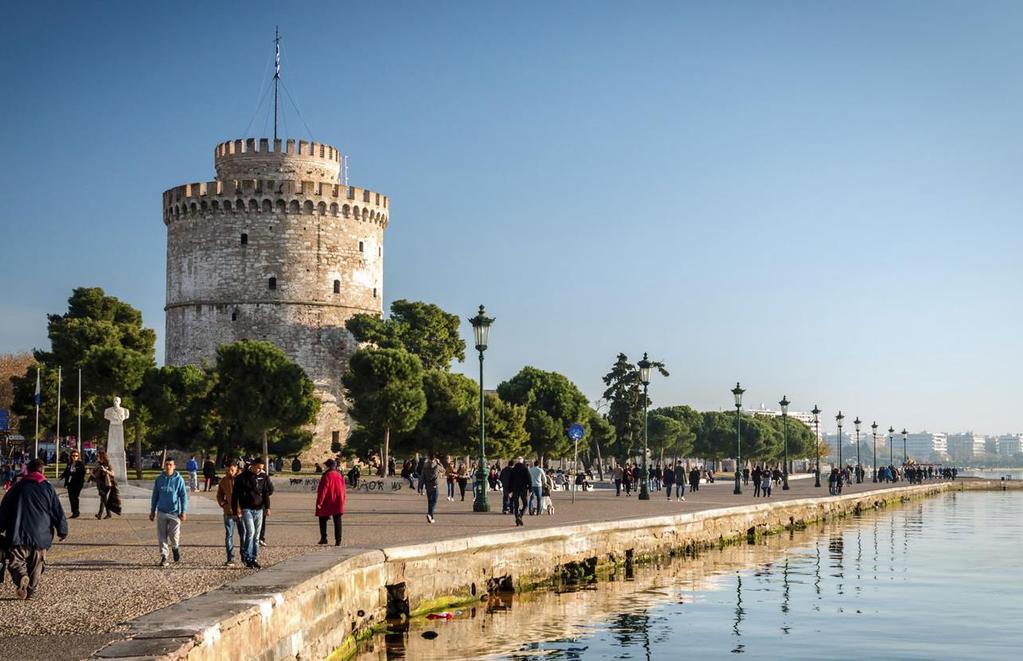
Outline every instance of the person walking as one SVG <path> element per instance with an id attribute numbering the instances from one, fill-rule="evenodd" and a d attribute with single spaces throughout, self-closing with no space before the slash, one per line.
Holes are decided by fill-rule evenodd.
<path id="1" fill-rule="evenodd" d="M 262 547 L 266 547 L 266 533 L 267 521 L 270 517 L 269 512 L 269 496 L 274 495 L 274 485 L 268 471 L 264 473 L 266 481 L 266 486 L 268 497 L 264 505 L 264 510 L 259 531 L 259 536 L 258 545 Z"/>
<path id="2" fill-rule="evenodd" d="M 433 453 L 430 453 L 429 459 L 423 462 L 420 469 L 420 473 L 419 483 L 420 487 L 425 493 L 427 497 L 427 521 L 431 524 L 435 522 L 434 514 L 438 498 L 438 487 L 439 473 L 441 469 Z"/>
<path id="3" fill-rule="evenodd" d="M 165 460 L 163 472 L 155 479 L 151 499 L 150 521 L 156 521 L 159 547 L 161 556 L 159 565 L 165 568 L 168 564 L 168 550 L 172 553 L 174 562 L 180 562 L 180 525 L 187 520 L 188 492 L 183 478 L 176 470 L 176 462 L 172 457 Z"/>
<path id="4" fill-rule="evenodd" d="M 672 489 L 675 479 L 674 469 L 670 463 L 663 470 L 662 480 L 666 491 L 667 500 L 671 501 Z"/>
<path id="5" fill-rule="evenodd" d="M 624 477 L 624 472 L 623 468 L 619 465 L 615 465 L 613 472 L 613 480 L 615 484 L 616 493 L 616 497 L 620 496 L 621 492 L 622 485 Z"/>
<path id="6" fill-rule="evenodd" d="M 533 466 L 528 469 L 530 474 L 531 490 L 528 509 L 531 515 L 537 515 L 541 514 L 542 502 L 542 491 L 545 478 L 545 472 L 541 466 L 539 460 L 534 460 Z"/>
<path id="7" fill-rule="evenodd" d="M 242 525 L 242 543 L 241 554 L 243 562 L 247 568 L 261 569 L 258 559 L 258 540 L 264 517 L 271 515 L 270 503 L 269 480 L 264 471 L 264 463 L 262 458 L 256 458 L 249 465 L 247 469 L 235 478 L 232 493 L 232 509 L 240 514 Z"/>
<path id="8" fill-rule="evenodd" d="M 26 474 L 4 496 L 0 504 L 0 526 L 5 540 L 8 568 L 15 585 L 17 598 L 23 600 L 33 596 L 40 587 L 40 579 L 45 567 L 45 556 L 53 541 L 54 533 L 60 541 L 66 540 L 68 532 L 67 520 L 56 492 L 43 475 L 44 463 L 37 458 L 28 462 Z"/>
<path id="9" fill-rule="evenodd" d="M 342 537 L 342 519 L 346 497 L 345 480 L 337 469 L 334 459 L 328 459 L 325 464 L 327 470 L 322 474 L 317 491 L 315 514 L 318 518 L 320 537 L 318 544 L 323 545 L 328 544 L 327 533 L 327 520 L 331 518 L 333 522 L 334 540 L 335 546 L 340 546 Z"/>
<path id="10" fill-rule="evenodd" d="M 690 491 L 691 495 L 694 492 L 699 491 L 700 481 L 700 470 L 698 467 L 694 467 L 689 473 Z"/>
<path id="11" fill-rule="evenodd" d="M 512 496 L 512 509 L 514 513 L 516 526 L 524 526 L 523 517 L 528 505 L 528 494 L 530 490 L 531 482 L 530 471 L 526 466 L 523 457 L 519 457 L 510 472 L 509 481 L 509 485 Z"/>
<path id="12" fill-rule="evenodd" d="M 106 452 L 100 451 L 97 457 L 97 465 L 89 479 L 96 483 L 99 497 L 99 508 L 96 519 L 111 518 L 112 514 L 121 514 L 121 503 L 117 483 Z"/>
<path id="13" fill-rule="evenodd" d="M 754 484 L 754 497 L 760 497 L 763 474 L 762 468 L 758 465 L 752 470 L 752 476 Z"/>
<path id="14" fill-rule="evenodd" d="M 446 474 L 447 495 L 447 499 L 450 503 L 454 501 L 455 477 L 455 473 L 452 471 L 447 471 Z"/>
<path id="15" fill-rule="evenodd" d="M 765 497 L 770 497 L 772 492 L 772 483 L 773 475 L 770 469 L 764 469 L 761 476 L 760 492 Z"/>
<path id="16" fill-rule="evenodd" d="M 513 492 L 511 486 L 511 478 L 513 467 L 513 463 L 507 463 L 501 470 L 499 474 L 499 479 L 502 490 L 502 514 L 514 513 L 514 507 L 512 501 Z"/>
<path id="17" fill-rule="evenodd" d="M 464 463 L 460 463 L 458 466 L 455 479 L 457 484 L 460 495 L 460 500 L 464 502 L 465 498 L 466 489 L 468 481 L 468 472 Z"/>
<path id="18" fill-rule="evenodd" d="M 209 455 L 207 455 L 202 468 L 204 479 L 204 491 L 208 493 L 214 485 L 216 480 L 216 464 Z"/>
<path id="19" fill-rule="evenodd" d="M 67 493 L 71 511 L 71 519 L 79 518 L 80 514 L 80 495 L 84 486 L 86 470 L 84 463 L 80 460 L 78 450 L 72 450 L 69 457 L 69 461 L 62 476 L 65 488 Z"/>
<path id="20" fill-rule="evenodd" d="M 198 473 L 199 465 L 194 455 L 192 455 L 186 464 L 185 468 L 189 476 L 188 487 L 191 492 L 196 492 L 198 489 Z"/>
<path id="21" fill-rule="evenodd" d="M 236 528 L 239 533 L 239 547 L 241 541 L 240 534 L 241 530 L 240 517 L 239 513 L 233 509 L 232 496 L 234 479 L 239 474 L 239 466 L 233 463 L 227 466 L 225 474 L 220 480 L 217 488 L 216 499 L 223 511 L 223 518 L 225 533 L 225 547 L 227 559 L 224 565 L 228 567 L 236 566 L 234 560 L 234 540 Z"/>

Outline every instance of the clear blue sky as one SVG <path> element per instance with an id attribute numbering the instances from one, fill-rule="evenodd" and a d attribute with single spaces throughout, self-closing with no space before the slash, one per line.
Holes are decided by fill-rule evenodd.
<path id="1" fill-rule="evenodd" d="M 45 345 L 45 313 L 61 311 L 73 286 L 96 285 L 142 309 L 146 323 L 163 335 L 165 236 L 160 207 L 165 188 L 213 178 L 212 149 L 221 140 L 244 137 L 271 57 L 274 24 L 282 27 L 285 80 L 314 136 L 349 153 L 351 182 L 391 195 L 393 214 L 386 238 L 385 297 L 429 300 L 466 318 L 482 301 L 497 319 L 487 354 L 488 388 L 529 364 L 566 373 L 593 399 L 617 351 L 664 359 L 673 373 L 650 386 L 655 404 L 685 402 L 701 408 L 729 407 L 735 380 L 744 382 L 748 404 L 775 403 L 786 393 L 797 410 L 820 403 L 831 428 L 835 410 L 900 428 L 997 433 L 1022 429 L 1020 394 L 1023 262 L 1023 4 L 1016 2 L 775 2 L 637 3 L 560 2 L 256 3 L 15 3 L 5 8 L 0 129 L 3 137 L 0 283 L 0 352 Z M 292 111 L 288 133 L 307 137 Z M 262 115 L 248 134 L 263 134 Z"/>

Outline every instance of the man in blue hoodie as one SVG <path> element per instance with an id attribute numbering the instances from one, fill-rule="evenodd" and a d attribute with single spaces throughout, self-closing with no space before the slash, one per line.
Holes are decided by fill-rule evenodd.
<path id="1" fill-rule="evenodd" d="M 188 492 L 181 474 L 175 472 L 175 459 L 169 458 L 165 462 L 164 471 L 155 479 L 151 500 L 150 522 L 156 520 L 161 555 L 160 566 L 165 568 L 168 564 L 168 545 L 173 555 L 174 562 L 180 562 L 180 525 L 187 520 Z"/>
<path id="2" fill-rule="evenodd" d="M 0 528 L 5 536 L 9 557 L 9 568 L 16 587 L 16 594 L 19 599 L 26 599 L 32 596 L 38 588 L 45 561 L 45 553 L 51 546 L 55 531 L 59 540 L 64 540 L 69 532 L 64 512 L 54 489 L 45 479 L 42 473 L 44 465 L 41 459 L 33 459 L 28 463 L 27 472 L 5 495 L 0 504 Z"/>

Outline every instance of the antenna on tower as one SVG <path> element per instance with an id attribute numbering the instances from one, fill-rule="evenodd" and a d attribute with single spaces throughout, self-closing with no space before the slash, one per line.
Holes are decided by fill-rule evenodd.
<path id="1" fill-rule="evenodd" d="M 278 26 L 275 26 L 275 62 L 274 85 L 274 140 L 278 140 L 278 86 L 280 79 L 280 38 Z"/>
<path id="2" fill-rule="evenodd" d="M 343 183 L 346 188 L 349 184 L 348 171 L 348 156 L 344 154 L 343 159 L 342 171 Z"/>

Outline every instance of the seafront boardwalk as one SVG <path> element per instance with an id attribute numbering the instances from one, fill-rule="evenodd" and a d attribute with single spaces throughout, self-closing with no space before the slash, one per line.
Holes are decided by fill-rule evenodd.
<path id="1" fill-rule="evenodd" d="M 117 624 L 251 574 L 254 570 L 224 567 L 223 523 L 212 502 L 203 503 L 182 527 L 182 561 L 167 568 L 158 567 L 155 528 L 144 511 L 101 521 L 90 516 L 91 499 L 83 502 L 83 518 L 71 521 L 69 538 L 51 549 L 41 591 L 31 601 L 18 602 L 9 583 L 0 588 L 0 614 L 5 624 L 0 635 L 0 659 L 81 658 L 118 636 Z M 473 513 L 470 492 L 464 502 L 444 500 L 443 485 L 435 525 L 425 520 L 426 498 L 406 489 L 392 494 L 350 493 L 344 518 L 344 546 L 348 548 L 381 548 L 515 530 L 512 517 L 500 515 L 500 492 L 491 492 L 491 506 L 497 513 Z M 636 495 L 616 497 L 610 490 L 577 493 L 574 505 L 569 492 L 554 492 L 555 514 L 526 518 L 526 529 L 619 519 L 638 518 L 811 497 L 828 497 L 826 485 L 815 489 L 812 477 L 793 478 L 789 492 L 776 488 L 771 498 L 754 498 L 752 485 L 739 496 L 732 494 L 733 482 L 726 479 L 703 485 L 696 494 L 686 493 L 686 502 L 668 501 L 662 491 L 652 491 L 650 501 L 639 501 Z M 339 553 L 335 548 L 317 546 L 318 533 L 313 512 L 314 494 L 305 492 L 280 492 L 273 497 L 273 514 L 267 526 L 268 546 L 259 552 L 264 567 L 301 555 Z M 867 482 L 846 487 L 845 494 L 892 486 Z M 213 492 L 192 495 L 200 502 L 213 497 Z"/>

